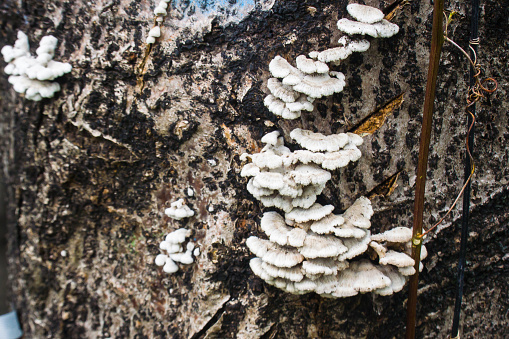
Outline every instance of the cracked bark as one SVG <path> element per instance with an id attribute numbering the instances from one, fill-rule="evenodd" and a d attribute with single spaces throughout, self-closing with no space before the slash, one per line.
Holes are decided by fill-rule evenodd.
<path id="1" fill-rule="evenodd" d="M 33 47 L 46 33 L 58 37 L 57 60 L 72 62 L 73 71 L 61 80 L 62 90 L 55 98 L 38 103 L 25 101 L 10 88 L 4 75 L 0 81 L 0 139 L 3 176 L 8 184 L 10 286 L 27 337 L 76 338 L 88 337 L 255 338 L 379 338 L 402 337 L 404 330 L 406 292 L 383 298 L 365 295 L 339 300 L 324 299 L 315 295 L 291 296 L 267 285 L 252 274 L 247 263 L 251 256 L 243 243 L 249 235 L 261 234 L 258 223 L 263 209 L 245 190 L 245 181 L 239 177 L 239 154 L 259 151 L 261 135 L 279 127 L 287 136 L 292 128 L 304 126 L 326 133 L 349 130 L 390 98 L 406 90 L 405 102 L 374 135 L 365 137 L 360 163 L 335 172 L 322 200 L 343 209 L 399 170 L 398 187 L 389 198 L 374 198 L 373 231 L 383 231 L 394 226 L 410 226 L 425 71 L 427 65 L 432 7 L 427 3 L 412 2 L 394 20 L 402 29 L 395 38 L 374 41 L 368 52 L 352 56 L 338 68 L 348 77 L 345 92 L 319 102 L 314 112 L 305 115 L 301 121 L 280 121 L 262 107 L 269 62 L 277 53 L 292 61 L 300 54 L 337 45 L 336 19 L 345 15 L 346 1 L 277 1 L 268 12 L 258 8 L 242 22 L 225 27 L 213 22 L 198 34 L 178 29 L 169 21 L 162 27 L 163 35 L 150 51 L 140 93 L 136 69 L 144 55 L 144 39 L 153 22 L 151 11 L 156 3 L 122 0 L 108 2 L 24 1 L 22 7 L 10 0 L 0 7 L 0 46 L 13 43 L 17 29 L 27 32 Z M 476 133 L 476 176 L 473 183 L 472 235 L 470 240 L 462 325 L 465 338 L 507 337 L 508 225 L 509 221 L 508 152 L 507 54 L 500 40 L 508 30 L 508 2 L 487 1 L 481 23 L 481 56 L 488 75 L 497 78 L 500 90 L 480 108 Z M 440 70 L 427 191 L 425 221 L 430 224 L 446 211 L 462 183 L 463 111 L 468 65 L 459 53 L 446 47 Z M 451 323 L 459 233 L 456 212 L 453 218 L 427 246 L 431 255 L 421 276 L 417 334 L 424 338 L 446 338 Z M 173 275 L 166 275 L 152 263 L 164 234 L 183 226 L 190 228 L 202 253 L 196 262 Z M 164 207 L 181 196 L 186 198 L 197 213 L 191 220 L 175 222 L 163 215 Z M 463 47 L 467 44 L 468 18 L 460 17 L 450 33 Z M 448 5 L 464 15 L 468 14 L 460 1 Z M 389 3 L 365 2 L 380 8 Z M 194 197 L 186 197 L 187 188 L 194 189 Z"/>

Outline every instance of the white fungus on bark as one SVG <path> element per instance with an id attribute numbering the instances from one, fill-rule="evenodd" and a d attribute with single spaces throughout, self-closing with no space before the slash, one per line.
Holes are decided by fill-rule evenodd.
<path id="1" fill-rule="evenodd" d="M 156 22 L 155 26 L 151 28 L 146 39 L 146 43 L 149 44 L 153 44 L 156 42 L 156 38 L 159 38 L 161 35 L 161 30 L 160 25 L 164 20 L 165 16 L 167 16 L 167 9 L 170 2 L 170 0 L 161 0 L 155 8 L 154 11 L 155 18 Z"/>
<path id="2" fill-rule="evenodd" d="M 30 55 L 28 38 L 25 33 L 19 31 L 14 46 L 7 45 L 2 48 L 1 52 L 6 62 L 8 63 L 4 70 L 6 74 L 10 75 L 8 81 L 13 85 L 13 89 L 17 92 L 25 95 L 25 99 L 36 101 L 51 97 L 60 90 L 60 84 L 51 81 L 67 73 L 71 72 L 72 66 L 68 63 L 57 62 L 53 60 L 54 54 L 58 41 L 54 36 L 44 36 L 41 40 L 39 46 L 36 51 L 37 57 Z"/>
<path id="3" fill-rule="evenodd" d="M 316 61 L 312 59 L 308 59 L 305 55 L 301 55 L 296 58 L 296 61 L 297 69 L 307 74 L 320 73 L 326 73 L 330 70 L 329 69 L 328 65 L 325 63 L 320 61 Z"/>
<path id="4" fill-rule="evenodd" d="M 250 155 L 244 154 L 240 157 L 242 161 L 252 160 L 241 169 L 241 177 L 248 177 L 247 190 L 266 207 L 274 207 L 285 212 L 284 217 L 276 211 L 265 212 L 261 220 L 261 229 L 270 240 L 252 236 L 245 242 L 255 257 L 249 262 L 253 272 L 268 283 L 289 293 L 300 294 L 314 292 L 327 297 L 346 297 L 369 292 L 385 296 L 402 290 L 408 275 L 413 274 L 413 260 L 408 254 L 411 250 L 411 230 L 401 227 L 397 227 L 380 234 L 371 235 L 371 220 L 373 212 L 370 200 L 361 196 L 342 214 L 333 214 L 334 206 L 330 205 L 323 206 L 315 202 L 332 176 L 329 171 L 338 169 L 358 160 L 362 155 L 359 147 L 364 142 L 361 136 L 350 133 L 344 133 L 325 135 L 296 127 L 289 135 L 302 148 L 292 151 L 284 145 L 284 140 L 278 131 L 269 132 L 261 139 L 265 145 L 260 153 Z M 273 113 L 285 119 L 296 119 L 305 111 L 313 111 L 313 103 L 315 99 L 341 92 L 345 84 L 345 77 L 342 73 L 331 71 L 326 63 L 342 61 L 354 52 L 366 51 L 370 45 L 369 41 L 344 36 L 338 40 L 340 46 L 320 52 L 316 51 L 309 53 L 309 58 L 303 55 L 297 57 L 295 67 L 278 55 L 268 65 L 273 78 L 268 79 L 267 87 L 271 93 L 264 100 L 265 106 Z M 350 15 L 359 22 L 341 18 L 337 24 L 348 34 L 359 34 L 385 38 L 398 32 L 398 27 L 384 20 L 382 11 L 363 5 L 351 4 L 347 9 Z M 364 255 L 369 249 L 369 261 Z M 421 258 L 427 256 L 424 248 Z"/>
<path id="5" fill-rule="evenodd" d="M 339 30 L 349 35 L 367 35 L 371 36 L 375 38 L 387 38 L 391 37 L 399 32 L 399 26 L 388 21 L 389 20 L 382 19 L 381 21 L 371 24 L 366 23 L 357 21 L 353 21 L 346 18 L 338 20 L 337 26 Z"/>
<path id="6" fill-rule="evenodd" d="M 319 52 L 312 52 L 316 57 L 319 61 L 326 63 L 337 63 L 341 60 L 347 59 L 352 53 L 357 52 L 364 52 L 368 50 L 370 46 L 369 41 L 365 40 L 353 40 L 346 37 L 343 37 L 338 40 L 340 46 L 323 51 Z"/>
<path id="7" fill-rule="evenodd" d="M 168 234 L 160 244 L 160 249 L 164 250 L 168 254 L 160 254 L 155 257 L 154 261 L 157 266 L 163 266 L 163 271 L 170 274 L 178 271 L 179 267 L 177 263 L 186 265 L 191 264 L 194 262 L 193 254 L 195 257 L 199 255 L 199 248 L 195 248 L 195 244 L 192 242 L 188 242 L 185 247 L 184 244 L 189 236 L 191 235 L 191 231 L 185 228 L 181 228 Z"/>
<path id="8" fill-rule="evenodd" d="M 190 217 L 194 216 L 194 211 L 189 208 L 185 203 L 184 199 L 180 199 L 170 204 L 172 205 L 164 211 L 167 216 L 174 219 L 179 220 Z"/>
<path id="9" fill-rule="evenodd" d="M 384 13 L 380 10 L 376 8 L 364 5 L 358 4 L 350 4 L 346 7 L 348 12 L 355 20 L 366 23 L 371 24 L 381 21 L 384 17 Z"/>

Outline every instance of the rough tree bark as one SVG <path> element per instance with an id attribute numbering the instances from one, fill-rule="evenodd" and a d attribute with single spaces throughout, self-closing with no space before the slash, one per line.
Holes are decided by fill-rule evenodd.
<path id="1" fill-rule="evenodd" d="M 214 20 L 193 22 L 172 12 L 146 61 L 146 67 L 139 71 L 146 47 L 144 41 L 153 21 L 154 1 L 5 1 L 0 6 L 0 46 L 14 43 L 17 29 L 29 34 L 33 50 L 42 36 L 52 34 L 60 40 L 56 59 L 73 63 L 73 72 L 60 80 L 63 89 L 56 97 L 39 102 L 26 101 L 11 89 L 4 74 L 0 78 L 0 146 L 3 175 L 8 184 L 10 286 L 27 338 L 248 338 L 387 338 L 404 336 L 406 291 L 390 297 L 358 296 L 334 301 L 314 295 L 293 296 L 267 285 L 250 271 L 246 237 L 260 233 L 259 218 L 263 209 L 245 190 L 246 181 L 238 176 L 241 165 L 239 154 L 259 151 L 261 135 L 278 127 L 287 135 L 293 127 L 302 126 L 326 133 L 348 130 L 386 101 L 405 91 L 405 102 L 376 133 L 365 138 L 361 161 L 335 173 L 322 199 L 342 209 L 400 170 L 397 189 L 387 198 L 374 198 L 373 230 L 377 232 L 396 226 L 410 226 L 425 75 L 428 57 L 432 6 L 426 1 L 413 1 L 402 9 L 394 21 L 402 28 L 397 37 L 375 40 L 367 53 L 354 55 L 338 68 L 347 75 L 346 91 L 320 102 L 315 110 L 298 121 L 282 121 L 264 109 L 263 102 L 269 62 L 277 54 L 293 61 L 299 54 L 336 45 L 339 36 L 334 23 L 345 14 L 346 1 L 262 1 L 239 22 L 224 24 L 233 12 Z M 507 78 L 508 1 L 488 1 L 482 5 L 480 58 L 489 75 L 499 80 L 499 90 L 479 109 L 476 133 L 476 175 L 473 182 L 473 211 L 462 324 L 465 338 L 508 337 L 508 269 L 509 179 Z M 463 110 L 469 69 L 461 54 L 446 45 L 440 70 L 426 203 L 426 221 L 429 225 L 447 210 L 462 184 L 462 153 L 466 117 Z M 420 279 L 418 338 L 446 338 L 451 324 L 459 233 L 458 212 L 427 245 L 430 255 Z M 183 226 L 190 228 L 202 252 L 197 262 L 172 275 L 165 274 L 152 263 L 164 234 Z M 196 194 L 187 198 L 197 216 L 182 222 L 170 221 L 162 212 L 169 203 L 185 195 L 190 187 Z M 449 34 L 462 46 L 468 46 L 468 11 L 460 1 L 449 1 L 446 6 L 461 13 Z M 382 8 L 390 3 L 369 0 L 364 3 Z M 195 8 L 195 15 L 205 12 L 210 4 Z"/>

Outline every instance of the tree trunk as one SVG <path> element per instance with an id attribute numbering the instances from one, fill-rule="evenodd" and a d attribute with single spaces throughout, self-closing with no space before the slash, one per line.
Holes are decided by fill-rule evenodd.
<path id="1" fill-rule="evenodd" d="M 27 33 L 34 51 L 42 36 L 52 34 L 59 40 L 55 59 L 73 64 L 73 71 L 59 80 L 62 89 L 55 97 L 38 102 L 28 101 L 13 91 L 4 74 L 1 78 L 0 137 L 3 175 L 8 185 L 10 287 L 27 338 L 382 338 L 403 337 L 407 289 L 391 297 L 374 297 L 368 294 L 342 299 L 325 299 L 314 294 L 293 296 L 266 284 L 249 269 L 251 254 L 244 244 L 248 236 L 262 233 L 258 225 L 263 208 L 246 190 L 246 180 L 240 177 L 240 154 L 259 152 L 262 135 L 279 127 L 290 144 L 289 131 L 298 126 L 326 133 L 348 131 L 382 104 L 404 91 L 405 102 L 377 132 L 364 138 L 360 162 L 334 172 L 322 199 L 342 210 L 399 171 L 398 186 L 390 196 L 373 198 L 372 231 L 379 232 L 398 226 L 411 227 L 417 153 L 430 40 L 432 4 L 414 0 L 400 10 L 394 21 L 401 29 L 394 38 L 373 40 L 368 52 L 354 55 L 335 68 L 346 74 L 347 84 L 343 93 L 318 101 L 314 112 L 304 114 L 301 120 L 287 122 L 271 114 L 263 105 L 270 59 L 279 54 L 292 63 L 298 55 L 335 46 L 339 35 L 335 22 L 346 15 L 346 1 L 258 1 L 230 2 L 224 12 L 213 2 L 194 8 L 178 1 L 162 26 L 162 35 L 150 50 L 144 42 L 153 24 L 155 1 L 7 1 L 0 6 L 0 46 L 15 43 L 17 29 Z M 462 323 L 464 338 L 501 338 L 509 336 L 507 324 L 508 296 L 509 153 L 505 145 L 509 142 L 507 89 L 508 69 L 507 42 L 509 1 L 489 1 L 481 13 L 479 59 L 487 74 L 499 80 L 499 90 L 484 101 L 477 116 L 471 228 Z M 461 53 L 446 44 L 440 70 L 428 176 L 425 226 L 437 220 L 449 207 L 463 184 L 462 158 L 466 128 L 464 111 L 469 66 Z M 458 207 L 439 233 L 428 240 L 428 257 L 421 277 L 417 329 L 419 338 L 447 338 L 451 326 L 458 247 L 460 211 Z M 188 227 L 202 253 L 194 263 L 169 276 L 153 263 L 165 234 L 181 227 Z M 468 7 L 456 0 L 445 6 L 460 13 L 450 28 L 449 36 L 464 47 L 468 46 Z M 186 198 L 196 216 L 178 222 L 163 215 L 164 209 L 179 198 Z M 366 4 L 382 8 L 390 3 L 367 0 Z"/>

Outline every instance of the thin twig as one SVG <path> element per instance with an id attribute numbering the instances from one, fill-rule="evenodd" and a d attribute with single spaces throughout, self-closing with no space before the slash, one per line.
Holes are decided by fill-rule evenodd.
<path id="1" fill-rule="evenodd" d="M 443 28 L 443 20 L 444 0 L 435 0 L 434 4 L 432 34 L 430 55 L 423 116 L 417 173 L 414 209 L 412 248 L 412 256 L 414 260 L 415 273 L 410 279 L 409 293 L 407 305 L 406 339 L 415 339 L 415 334 L 417 306 L 417 294 L 422 237 L 420 238 L 422 231 L 426 175 L 430 142 L 431 136 L 433 109 L 433 105 L 435 97 L 437 77 L 442 45 L 444 41 Z"/>

